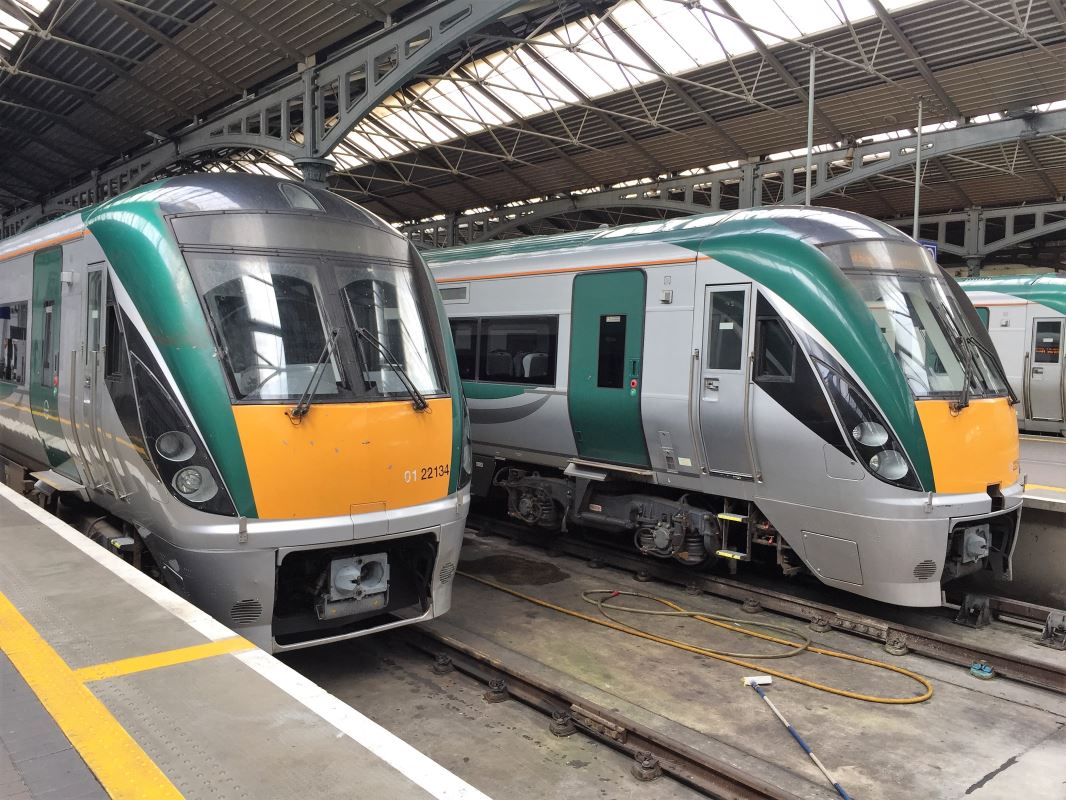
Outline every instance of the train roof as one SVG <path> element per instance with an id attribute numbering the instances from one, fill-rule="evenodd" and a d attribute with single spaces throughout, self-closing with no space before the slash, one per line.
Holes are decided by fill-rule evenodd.
<path id="1" fill-rule="evenodd" d="M 993 276 L 961 279 L 959 283 L 966 292 L 993 292 L 1008 295 L 1034 303 L 1038 303 L 1066 315 L 1066 276 L 1062 276 L 1057 273 L 1040 273 L 1038 274 Z"/>
<path id="2" fill-rule="evenodd" d="M 397 236 L 401 236 L 390 224 L 359 206 L 329 191 L 269 176 L 226 173 L 200 173 L 163 179 L 131 190 L 97 205 L 77 210 L 0 241 L 0 259 L 36 249 L 65 235 L 92 225 L 94 219 L 125 206 L 148 203 L 155 205 L 165 215 L 243 211 L 325 213 L 332 217 L 376 228 Z M 295 187 L 296 191 L 281 189 L 286 186 Z"/>
<path id="3" fill-rule="evenodd" d="M 433 268 L 453 263 L 558 253 L 605 245 L 647 241 L 664 243 L 688 242 L 744 233 L 772 233 L 818 245 L 861 239 L 892 239 L 910 242 L 910 238 L 894 227 L 856 213 L 828 208 L 797 206 L 775 206 L 713 213 L 563 234 L 536 236 L 426 251 L 422 255 Z"/>

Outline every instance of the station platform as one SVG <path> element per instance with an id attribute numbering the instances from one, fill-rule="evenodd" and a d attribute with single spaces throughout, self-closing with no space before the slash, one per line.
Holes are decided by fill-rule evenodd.
<path id="1" fill-rule="evenodd" d="M 1026 481 L 1024 499 L 1026 507 L 1051 511 L 1066 512 L 1066 438 L 1048 435 L 1028 434 L 1020 435 L 1021 443 L 1021 469 Z"/>
<path id="2" fill-rule="evenodd" d="M 97 798 L 323 798 L 349 794 L 373 797 L 485 800 L 485 795 L 382 727 L 7 487 L 0 485 L 0 728 L 0 797 L 10 800 L 93 800 Z"/>

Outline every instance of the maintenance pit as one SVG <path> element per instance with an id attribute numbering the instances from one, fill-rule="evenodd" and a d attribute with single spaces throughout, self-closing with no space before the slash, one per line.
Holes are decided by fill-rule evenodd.
<path id="1" fill-rule="evenodd" d="M 814 632 L 798 620 L 766 612 L 746 615 L 735 602 L 658 582 L 637 582 L 631 573 L 491 537 L 467 534 L 452 613 L 414 633 L 283 656 L 286 662 L 405 739 L 478 788 L 497 799 L 542 796 L 683 797 L 696 795 L 667 775 L 647 785 L 630 776 L 631 757 L 594 743 L 583 733 L 563 739 L 548 734 L 548 718 L 515 700 L 487 703 L 485 686 L 456 671 L 435 675 L 433 653 L 466 651 L 497 670 L 583 701 L 716 762 L 765 780 L 785 797 L 826 798 L 836 793 L 757 695 L 741 683 L 744 676 L 775 670 L 855 693 L 905 700 L 923 694 L 924 687 L 906 675 L 808 652 L 786 659 L 756 660 L 754 669 L 694 654 L 568 616 L 474 580 L 483 579 L 560 607 L 600 618 L 595 606 L 582 601 L 582 592 L 604 589 L 648 593 L 688 609 L 786 626 L 811 637 L 813 645 L 912 671 L 932 684 L 932 698 L 915 704 L 879 704 L 840 696 L 776 677 L 765 691 L 853 798 L 937 797 L 977 798 L 1060 797 L 1066 776 L 1066 677 L 1057 692 L 1000 678 L 981 680 L 965 668 L 917 655 L 891 656 L 876 642 L 840 631 Z M 698 646 L 766 655 L 787 648 L 687 619 L 611 614 L 658 637 L 684 640 Z M 1032 630 L 995 622 L 980 631 L 962 629 L 973 646 L 1018 653 L 1051 666 L 1063 667 L 1063 652 L 1036 645 Z M 953 634 L 950 622 L 929 618 L 929 630 Z M 916 611 L 908 622 L 922 624 Z"/>

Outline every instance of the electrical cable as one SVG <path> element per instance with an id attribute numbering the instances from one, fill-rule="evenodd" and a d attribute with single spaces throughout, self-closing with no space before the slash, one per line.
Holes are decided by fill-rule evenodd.
<path id="1" fill-rule="evenodd" d="M 599 618 L 523 593 L 501 584 L 460 570 L 458 574 L 468 579 L 534 604 L 572 617 L 688 652 L 760 671 L 775 677 L 839 696 L 877 704 L 904 705 L 922 703 L 933 696 L 933 686 L 927 679 L 910 670 L 883 662 L 811 645 L 805 636 L 785 627 L 687 610 L 668 600 L 647 594 L 606 589 L 596 589 L 583 592 L 583 599 L 599 607 L 605 618 Z M 921 694 L 908 697 L 885 697 L 865 694 L 820 683 L 744 660 L 752 655 L 741 657 L 651 633 L 613 619 L 603 611 L 604 607 L 616 611 L 652 615 L 685 616 L 739 633 L 793 647 L 792 651 L 775 657 L 787 657 L 809 652 L 865 665 L 902 675 L 921 685 L 924 690 Z M 636 596 L 656 601 L 670 608 L 671 612 L 613 606 L 604 601 L 619 596 Z M 738 627 L 737 623 L 760 626 L 768 629 L 785 630 L 806 640 L 803 644 Z M 603 600 L 596 600 L 589 597 L 598 594 L 608 595 Z M 759 655 L 763 660 L 769 656 Z"/>

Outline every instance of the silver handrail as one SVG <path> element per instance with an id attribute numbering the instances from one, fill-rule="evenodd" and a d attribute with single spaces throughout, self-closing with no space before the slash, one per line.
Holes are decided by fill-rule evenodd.
<path id="1" fill-rule="evenodd" d="M 68 393 L 69 401 L 68 406 L 69 422 L 73 441 L 78 457 L 81 461 L 91 489 L 96 489 L 96 482 L 89 461 L 86 457 L 78 431 L 78 423 L 76 413 L 76 375 L 78 351 L 74 349 L 71 353 L 70 378 Z"/>

